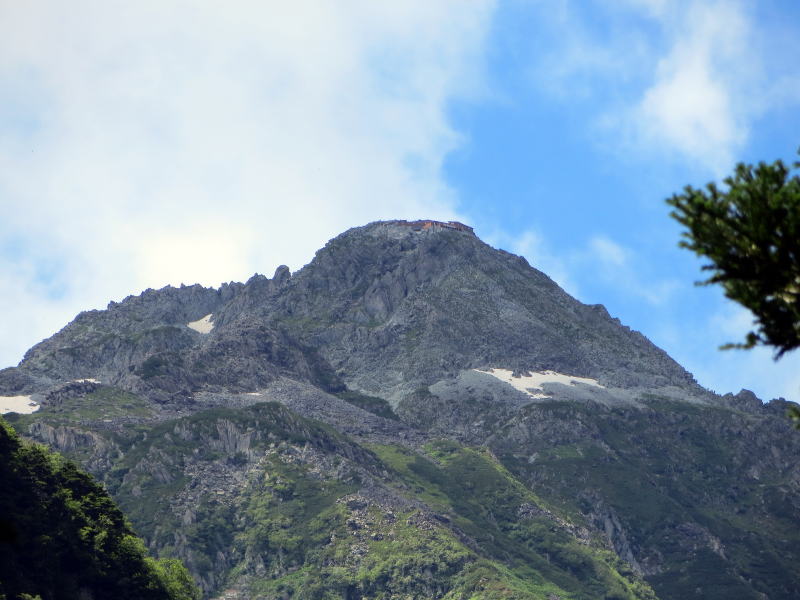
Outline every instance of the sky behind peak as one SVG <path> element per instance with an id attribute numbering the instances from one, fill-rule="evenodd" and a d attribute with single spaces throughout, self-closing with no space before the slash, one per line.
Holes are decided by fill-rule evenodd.
<path id="1" fill-rule="evenodd" d="M 705 385 L 721 393 L 749 387 L 766 399 L 777 395 L 800 401 L 800 360 L 791 354 L 775 365 L 767 350 L 720 353 L 715 347 L 741 338 L 751 318 L 712 288 L 695 288 L 700 263 L 676 245 L 680 233 L 663 200 L 687 184 L 700 185 L 729 173 L 736 161 L 793 160 L 800 138 L 800 5 L 792 1 L 621 0 L 617 2 L 452 2 L 301 4 L 158 2 L 25 2 L 0 5 L 0 257 L 1 365 L 17 364 L 26 349 L 63 326 L 79 311 L 99 307 L 149 287 L 247 279 L 254 271 L 270 274 L 279 263 L 298 270 L 327 239 L 348 228 L 378 219 L 427 217 L 465 220 L 489 243 L 523 255 L 585 303 L 604 303 L 611 313 L 668 351 Z"/>

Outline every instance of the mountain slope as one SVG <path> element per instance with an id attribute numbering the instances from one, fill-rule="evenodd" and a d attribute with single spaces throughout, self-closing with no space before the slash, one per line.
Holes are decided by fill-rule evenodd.
<path id="1" fill-rule="evenodd" d="M 307 267 L 293 277 L 278 302 L 261 304 L 261 315 L 272 322 L 284 324 L 308 343 L 316 347 L 342 375 L 347 385 L 396 401 L 419 385 L 429 384 L 464 369 L 498 365 L 521 370 L 552 370 L 596 378 L 611 385 L 682 386 L 691 388 L 691 376 L 665 354 L 639 334 L 619 325 L 601 306 L 586 306 L 574 300 L 542 273 L 530 267 L 524 259 L 491 248 L 476 237 L 452 230 L 420 232 L 393 223 L 379 223 L 351 230 L 330 241 Z"/>
<path id="2" fill-rule="evenodd" d="M 647 598 L 654 592 L 661 598 L 792 598 L 799 595 L 800 441 L 784 418 L 785 401 L 765 405 L 748 393 L 720 397 L 699 387 L 685 370 L 640 334 L 621 325 L 600 306 L 584 306 L 519 257 L 491 248 L 471 234 L 440 227 L 419 230 L 402 222 L 384 222 L 350 230 L 332 240 L 295 275 L 282 266 L 271 280 L 261 276 L 213 291 L 196 286 L 155 290 L 80 316 L 58 333 L 30 350 L 18 368 L 0 371 L 0 394 L 29 395 L 43 407 L 36 413 L 11 417 L 19 431 L 69 453 L 104 481 L 155 552 L 182 557 L 209 596 L 227 589 L 230 597 L 469 598 Z"/>
<path id="3" fill-rule="evenodd" d="M 0 597 L 10 599 L 39 597 L 45 600 L 88 598 L 191 600 L 199 596 L 184 567 L 175 560 L 154 561 L 147 556 L 140 540 L 135 536 L 107 493 L 88 476 L 60 457 L 32 444 L 22 443 L 10 427 L 0 417 L 0 589 Z"/>
<path id="4" fill-rule="evenodd" d="M 147 292 L 101 311 L 84 313 L 58 334 L 29 350 L 19 367 L 27 374 L 59 378 L 96 378 L 133 387 L 145 379 L 165 376 L 154 389 L 170 388 L 186 395 L 206 385 L 257 387 L 281 373 L 335 388 L 344 383 L 355 389 L 397 401 L 417 388 L 473 367 L 502 366 L 516 370 L 551 370 L 595 378 L 606 384 L 625 387 L 677 387 L 702 394 L 687 372 L 640 334 L 620 325 L 601 306 L 584 306 L 565 293 L 544 274 L 530 267 L 524 259 L 491 248 L 474 236 L 456 231 L 418 231 L 391 223 L 378 223 L 348 231 L 328 243 L 303 270 L 292 276 L 282 267 L 272 280 L 257 275 L 245 284 L 229 284 L 218 290 L 204 290 L 198 286 Z M 212 313 L 213 330 L 206 336 L 185 325 Z M 208 373 L 209 363 L 227 361 L 223 368 Z M 315 363 L 304 355 L 317 352 L 324 360 Z M 339 377 L 325 371 L 329 365 L 337 369 Z"/>

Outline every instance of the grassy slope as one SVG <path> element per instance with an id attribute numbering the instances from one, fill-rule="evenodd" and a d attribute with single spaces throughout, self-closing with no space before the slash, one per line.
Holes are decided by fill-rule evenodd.
<path id="1" fill-rule="evenodd" d="M 358 594 L 398 585 L 415 556 L 453 556 L 450 566 L 422 569 L 432 573 L 424 593 L 455 594 L 479 584 L 506 590 L 510 597 L 533 597 L 550 592 L 567 598 L 634 593 L 628 567 L 599 548 L 588 548 L 549 517 L 519 518 L 521 504 L 558 506 L 558 514 L 579 524 L 592 512 L 583 491 L 594 489 L 617 514 L 635 551 L 657 547 L 662 556 L 661 572 L 647 577 L 661 598 L 682 598 L 700 594 L 709 598 L 755 598 L 760 591 L 774 598 L 791 598 L 797 590 L 798 513 L 776 471 L 763 471 L 758 480 L 745 475 L 750 442 L 730 443 L 731 430 L 746 437 L 750 416 L 731 411 L 700 408 L 678 403 L 661 406 L 658 412 L 595 410 L 575 404 L 537 405 L 535 419 L 557 422 L 590 423 L 597 433 L 574 442 L 552 444 L 544 437 L 521 455 L 498 449 L 504 467 L 483 451 L 442 444 L 427 449 L 427 456 L 394 446 L 361 447 L 321 424 L 306 420 L 275 404 L 244 410 L 216 409 L 153 426 L 145 421 L 151 412 L 144 400 L 112 388 L 103 388 L 32 415 L 11 416 L 21 431 L 34 422 L 89 430 L 109 442 L 109 454 L 97 461 L 98 445 L 93 442 L 71 449 L 73 458 L 102 469 L 106 483 L 143 536 L 166 556 L 181 556 L 194 572 L 219 571 L 213 586 L 240 578 L 278 597 L 287 590 L 350 590 Z M 360 468 L 407 497 L 448 518 L 450 522 L 433 521 L 427 534 L 414 525 L 393 525 L 395 540 L 386 562 L 365 566 L 364 560 L 343 559 L 356 542 L 346 524 L 354 512 L 338 500 L 362 486 Z M 205 493 L 193 522 L 186 524 L 168 502 L 193 484 L 186 465 L 233 467 L 252 471 L 250 480 L 232 502 Z M 332 461 L 337 455 L 351 475 L 322 478 L 283 451 L 308 445 Z M 241 431 L 260 431 L 249 457 L 220 447 L 218 425 L 226 420 Z M 292 496 L 277 494 L 271 504 L 254 502 L 264 484 L 260 472 L 284 473 L 283 482 L 293 488 Z M 690 547 L 677 531 L 686 522 L 695 523 L 724 543 L 720 554 L 699 541 Z M 387 554 L 386 546 L 369 536 L 360 542 L 369 558 Z M 323 563 L 337 567 L 324 585 L 315 579 Z M 348 533 L 332 540 L 323 536 L 326 527 Z M 409 511 L 396 515 L 398 524 L 419 518 Z M 104 428 L 106 420 L 122 418 L 122 428 Z M 379 518 L 377 535 L 385 537 L 388 524 Z M 264 554 L 263 569 L 250 557 Z M 416 534 L 421 547 L 409 544 Z M 227 557 L 221 562 L 216 558 L 221 550 Z M 175 435 L 176 428 L 193 433 Z M 675 443 L 676 430 L 683 443 Z"/>
<path id="2" fill-rule="evenodd" d="M 214 409 L 160 424 L 131 423 L 111 436 L 116 447 L 104 480 L 143 536 L 165 556 L 181 556 L 194 573 L 217 573 L 206 584 L 218 590 L 230 584 L 248 587 L 254 594 L 269 598 L 396 598 L 653 598 L 645 583 L 635 581 L 625 564 L 598 544 L 579 542 L 566 522 L 538 508 L 542 503 L 488 453 L 442 441 L 420 454 L 398 446 L 362 447 L 320 423 L 303 419 L 278 404 L 264 404 L 244 409 Z M 27 426 L 32 420 L 90 428 L 92 419 L 101 421 L 124 403 L 132 410 L 141 411 L 135 399 L 106 391 L 74 406 L 17 419 Z M 237 489 L 223 488 L 220 496 L 204 473 L 221 471 L 238 471 L 245 478 Z M 393 493 L 407 498 L 399 504 L 356 494 L 369 481 L 395 489 Z M 174 504 L 176 497 L 208 484 L 196 501 L 193 517 L 186 521 Z M 224 446 L 231 431 L 250 436 L 246 453 Z M 87 451 L 76 447 L 77 457 Z"/>
<path id="3" fill-rule="evenodd" d="M 519 508 L 539 501 L 485 452 L 447 443 L 431 445 L 429 458 L 396 446 L 372 446 L 393 486 L 437 511 L 433 514 L 421 506 L 383 507 L 351 493 L 352 487 L 311 477 L 303 468 L 288 466 L 277 457 L 252 478 L 246 492 L 244 526 L 236 541 L 245 546 L 244 555 L 258 556 L 267 574 L 247 578 L 252 593 L 272 598 L 286 594 L 298 598 L 521 598 L 655 598 L 645 583 L 634 581 L 621 562 L 603 548 L 578 543 L 562 524 L 548 516 L 519 517 Z M 247 571 L 243 566 L 233 572 L 233 579 Z"/>
<path id="4" fill-rule="evenodd" d="M 538 419 L 569 420 L 592 419 L 604 444 L 588 439 L 577 443 L 537 448 L 535 463 L 508 452 L 502 461 L 519 476 L 530 483 L 549 500 L 575 515 L 587 514 L 592 509 L 582 492 L 594 489 L 616 512 L 637 548 L 659 548 L 662 571 L 647 578 L 661 598 L 759 598 L 762 593 L 771 598 L 795 598 L 799 592 L 798 549 L 800 545 L 800 521 L 797 508 L 791 504 L 780 466 L 767 470 L 757 479 L 747 473 L 753 443 L 770 445 L 774 440 L 746 441 L 752 415 L 679 403 L 662 402 L 658 413 L 638 410 L 599 411 L 577 405 L 555 404 L 537 409 L 551 413 Z M 715 549 L 703 539 L 689 540 L 679 532 L 689 522 L 696 524 L 721 544 Z M 759 450 L 754 456 L 769 455 Z"/>

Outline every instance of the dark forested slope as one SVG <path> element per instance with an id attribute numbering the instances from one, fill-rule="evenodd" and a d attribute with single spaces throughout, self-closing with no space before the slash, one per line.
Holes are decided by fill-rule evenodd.
<path id="1" fill-rule="evenodd" d="M 177 560 L 149 558 L 141 541 L 133 533 L 127 522 L 106 491 L 71 462 L 41 446 L 21 441 L 4 420 L 0 417 L 0 598 L 16 599 L 38 597 L 42 600 L 105 599 L 193 600 L 198 597 L 198 592 L 187 571 Z"/>

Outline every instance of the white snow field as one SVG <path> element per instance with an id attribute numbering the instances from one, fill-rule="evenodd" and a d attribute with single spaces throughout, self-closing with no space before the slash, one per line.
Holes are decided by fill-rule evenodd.
<path id="1" fill-rule="evenodd" d="M 208 314 L 200 319 L 187 324 L 188 327 L 198 332 L 203 334 L 207 334 L 211 332 L 214 326 L 212 322 L 211 323 L 212 314 Z"/>
<path id="2" fill-rule="evenodd" d="M 558 373 L 554 371 L 534 372 L 527 376 L 513 376 L 513 371 L 505 369 L 494 368 L 494 369 L 483 370 L 475 369 L 475 371 L 491 375 L 500 380 L 511 385 L 518 390 L 526 393 L 534 398 L 547 398 L 548 396 L 544 391 L 543 385 L 549 383 L 556 383 L 573 386 L 580 384 L 592 386 L 599 388 L 605 388 L 595 379 L 575 376 Z"/>
<path id="3" fill-rule="evenodd" d="M 0 414 L 3 414 L 11 412 L 22 414 L 29 414 L 39 410 L 40 406 L 38 403 L 32 401 L 30 396 L 0 396 Z"/>

